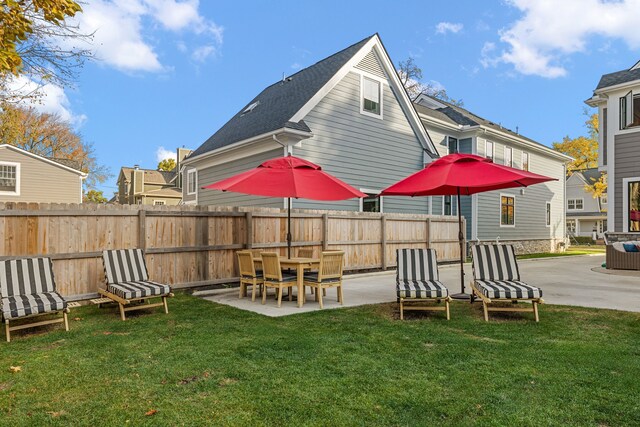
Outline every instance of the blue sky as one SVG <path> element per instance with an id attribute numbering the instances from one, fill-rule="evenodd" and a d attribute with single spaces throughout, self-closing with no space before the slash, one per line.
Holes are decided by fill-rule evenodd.
<path id="1" fill-rule="evenodd" d="M 268 84 L 316 62 L 378 31 L 394 64 L 413 56 L 423 71 L 425 80 L 444 86 L 451 97 L 462 100 L 468 110 L 548 145 L 566 135 L 577 136 L 584 133 L 584 104 L 602 74 L 628 68 L 640 59 L 640 33 L 634 29 L 640 17 L 640 1 L 602 2 L 597 0 L 432 1 L 339 1 L 303 2 L 299 1 L 245 2 L 153 0 L 88 0 L 78 21 L 82 29 L 96 31 L 93 46 L 98 60 L 85 64 L 76 88 L 47 88 L 48 97 L 40 108 L 57 112 L 70 121 L 94 147 L 99 163 L 109 166 L 113 177 L 100 188 L 112 195 L 120 166 L 156 167 L 160 148 L 171 151 L 182 145 L 195 149 Z"/>

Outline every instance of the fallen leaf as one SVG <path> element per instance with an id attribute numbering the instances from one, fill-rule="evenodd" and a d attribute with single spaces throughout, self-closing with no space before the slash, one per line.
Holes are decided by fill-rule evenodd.
<path id="1" fill-rule="evenodd" d="M 21 366 L 10 366 L 9 371 L 13 373 L 16 373 L 22 371 Z"/>
<path id="2" fill-rule="evenodd" d="M 148 411 L 145 414 L 145 416 L 151 416 L 155 415 L 158 411 L 156 409 L 152 409 Z"/>
<path id="3" fill-rule="evenodd" d="M 203 373 L 203 377 L 206 378 L 208 378 L 210 375 L 210 373 L 206 371 Z"/>

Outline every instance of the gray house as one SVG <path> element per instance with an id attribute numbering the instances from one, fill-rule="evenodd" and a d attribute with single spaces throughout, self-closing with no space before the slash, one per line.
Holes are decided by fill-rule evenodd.
<path id="1" fill-rule="evenodd" d="M 494 162 L 552 177 L 558 180 L 522 189 L 511 189 L 482 193 L 461 198 L 461 211 L 467 220 L 467 237 L 473 241 L 512 241 L 522 252 L 545 252 L 558 250 L 565 239 L 565 211 L 564 207 L 565 193 L 564 181 L 566 164 L 571 158 L 520 134 L 512 131 L 460 107 L 422 94 L 415 102 L 415 108 L 441 156 L 457 152 L 474 154 L 491 158 Z M 457 215 L 456 197 L 432 197 L 431 212 L 435 214 Z"/>
<path id="2" fill-rule="evenodd" d="M 592 237 L 595 231 L 597 239 L 602 239 L 604 233 L 607 229 L 607 212 L 608 202 L 606 193 L 601 197 L 594 198 L 592 194 L 586 190 L 587 185 L 591 185 L 595 182 L 599 180 L 602 173 L 596 168 L 580 171 L 576 171 L 566 180 L 566 201 L 567 223 L 567 232 L 569 236 L 579 236 Z"/>
<path id="3" fill-rule="evenodd" d="M 602 76 L 591 98 L 584 102 L 591 106 L 597 107 L 600 119 L 599 138 L 599 170 L 607 173 L 608 194 L 607 227 L 608 232 L 633 233 L 640 232 L 640 61 L 629 69 L 607 74 Z"/>
<path id="4" fill-rule="evenodd" d="M 487 146 L 492 143 L 491 156 L 502 163 L 505 146 L 511 147 L 511 162 L 520 162 L 527 155 L 526 165 L 534 172 L 557 177 L 559 181 L 522 190 L 508 190 L 469 197 L 462 204 L 462 213 L 467 219 L 467 237 L 482 240 L 515 240 L 525 242 L 523 250 L 554 250 L 565 234 L 564 201 L 564 164 L 569 158 L 526 138 L 498 128 L 462 109 L 458 110 L 428 97 L 412 104 L 380 39 L 376 34 L 266 88 L 184 161 L 183 201 L 187 204 L 283 207 L 287 201 L 200 189 L 205 185 L 254 167 L 268 159 L 290 153 L 319 164 L 327 171 L 371 196 L 367 199 L 322 203 L 306 200 L 293 200 L 293 208 L 457 215 L 456 202 L 448 197 L 373 197 L 383 189 L 422 168 L 434 158 L 454 150 L 484 155 Z M 501 224 L 502 209 L 506 209 L 505 224 Z"/>

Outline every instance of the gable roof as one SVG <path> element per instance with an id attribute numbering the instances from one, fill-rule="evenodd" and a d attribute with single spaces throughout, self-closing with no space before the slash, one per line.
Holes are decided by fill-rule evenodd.
<path id="1" fill-rule="evenodd" d="M 144 180 L 145 184 L 153 184 L 170 185 L 176 174 L 176 171 L 168 171 L 170 172 L 156 170 L 144 169 L 139 168 L 138 171 L 144 171 Z M 127 182 L 133 174 L 131 173 L 137 169 L 130 167 L 122 167 L 121 172 L 124 176 Z"/>
<path id="2" fill-rule="evenodd" d="M 289 121 L 338 71 L 343 66 L 374 36 L 370 36 L 325 59 L 267 87 L 244 107 L 221 128 L 188 157 L 193 157 L 249 138 L 283 128 L 288 128 L 308 132 L 312 132 L 303 120 L 296 123 Z M 249 108 L 255 104 L 255 108 Z"/>
<path id="3" fill-rule="evenodd" d="M 577 173 L 581 174 L 584 179 L 586 183 L 590 185 L 599 180 L 601 175 L 605 173 L 600 171 L 599 172 L 598 168 L 589 168 L 591 169 L 587 169 L 578 171 L 574 171 L 574 174 Z"/>
<path id="4" fill-rule="evenodd" d="M 52 158 L 41 156 L 37 154 L 27 151 L 15 146 L 8 144 L 0 144 L 0 148 L 4 148 L 12 150 L 17 152 L 37 159 L 49 164 L 59 167 L 63 169 L 77 174 L 84 178 L 89 174 L 80 170 L 80 163 L 74 160 L 56 158 Z"/>
<path id="5" fill-rule="evenodd" d="M 603 75 L 600 80 L 595 90 L 597 91 L 601 89 L 637 80 L 640 80 L 640 68 L 636 68 L 635 64 L 631 69 L 615 72 Z"/>

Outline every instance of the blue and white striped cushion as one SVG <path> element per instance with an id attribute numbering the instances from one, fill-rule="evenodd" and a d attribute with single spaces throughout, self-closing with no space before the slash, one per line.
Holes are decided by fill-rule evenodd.
<path id="1" fill-rule="evenodd" d="M 396 287 L 398 298 L 412 298 L 416 299 L 425 298 L 443 298 L 448 296 L 448 290 L 441 282 L 434 280 L 430 281 L 410 281 L 398 283 Z"/>
<path id="2" fill-rule="evenodd" d="M 397 249 L 397 268 L 396 283 L 400 283 L 408 281 L 422 281 L 439 280 L 437 261 L 437 255 L 435 249 Z"/>
<path id="3" fill-rule="evenodd" d="M 472 257 L 474 277 L 477 280 L 502 281 L 520 281 L 520 276 L 516 258 L 515 251 L 512 245 L 474 245 L 472 248 Z"/>
<path id="4" fill-rule="evenodd" d="M 123 250 L 107 250 L 103 251 L 103 260 L 106 278 L 108 284 L 115 284 L 125 282 L 147 281 L 149 278 L 145 262 L 144 254 L 141 249 L 125 249 Z"/>
<path id="5" fill-rule="evenodd" d="M 0 303 L 2 312 L 2 316 L 6 319 L 11 319 L 18 318 L 30 315 L 47 313 L 62 310 L 66 308 L 67 304 L 63 298 L 56 292 L 43 293 L 24 295 L 15 295 L 3 297 Z"/>
<path id="6" fill-rule="evenodd" d="M 108 284 L 107 291 L 119 296 L 122 298 L 129 300 L 129 299 L 142 298 L 156 296 L 161 296 L 169 294 L 171 291 L 170 286 L 150 281 L 133 281 L 129 282 L 123 282 L 115 284 Z"/>
<path id="7" fill-rule="evenodd" d="M 42 293 L 55 292 L 55 284 L 51 260 L 48 258 L 27 258 L 23 259 L 8 260 L 0 262 L 0 296 L 5 297 L 19 295 L 38 294 Z"/>
<path id="8" fill-rule="evenodd" d="M 476 280 L 476 284 L 479 288 L 483 295 L 491 299 L 536 299 L 542 297 L 542 289 L 528 285 L 520 281 L 490 281 Z"/>

